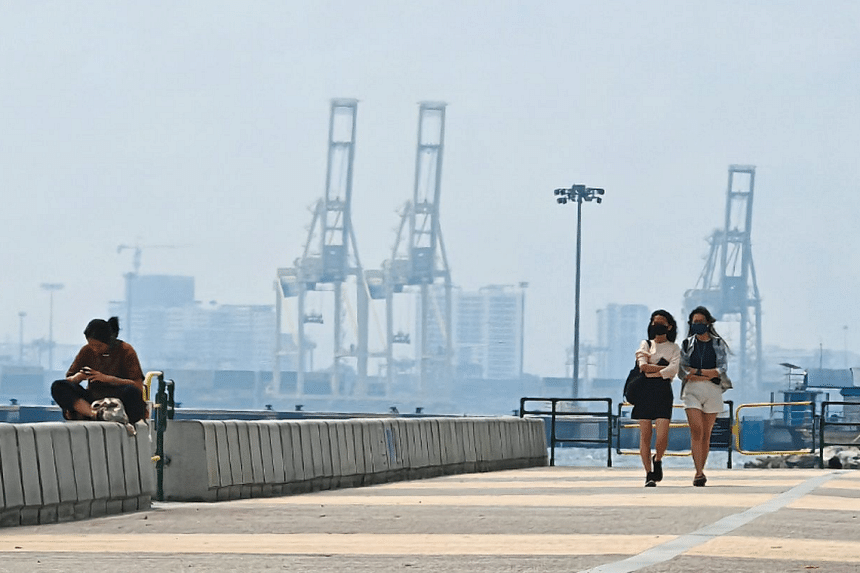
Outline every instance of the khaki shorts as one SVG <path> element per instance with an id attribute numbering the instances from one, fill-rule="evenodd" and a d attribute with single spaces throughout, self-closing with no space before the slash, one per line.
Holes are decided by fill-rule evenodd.
<path id="1" fill-rule="evenodd" d="M 709 381 L 702 381 L 700 382 L 687 382 L 684 386 L 682 397 L 684 403 L 685 409 L 697 409 L 707 413 L 721 413 L 724 408 L 722 390 L 720 386 Z"/>

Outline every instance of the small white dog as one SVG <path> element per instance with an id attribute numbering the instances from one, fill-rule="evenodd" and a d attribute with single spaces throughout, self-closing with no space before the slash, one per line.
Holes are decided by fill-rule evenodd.
<path id="1" fill-rule="evenodd" d="M 133 425 L 131 425 L 123 404 L 119 398 L 108 397 L 93 402 L 91 406 L 96 412 L 96 419 L 101 421 L 116 422 L 124 424 L 129 436 L 136 436 L 136 431 Z"/>

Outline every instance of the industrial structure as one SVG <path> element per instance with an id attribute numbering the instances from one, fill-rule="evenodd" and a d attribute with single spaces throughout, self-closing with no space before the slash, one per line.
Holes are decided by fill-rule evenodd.
<path id="1" fill-rule="evenodd" d="M 397 367 L 394 355 L 394 344 L 409 342 L 402 332 L 393 332 L 395 305 L 393 300 L 395 293 L 408 292 L 410 286 L 418 290 L 418 324 L 416 356 L 418 395 L 422 396 L 431 380 L 438 385 L 448 385 L 452 377 L 453 355 L 452 319 L 452 282 L 441 230 L 439 215 L 446 104 L 438 102 L 422 102 L 419 107 L 418 135 L 413 193 L 412 200 L 401 210 L 401 220 L 390 259 L 384 262 L 381 274 L 373 273 L 369 280 L 376 282 L 380 277 L 383 281 L 386 304 L 386 362 L 387 385 L 389 392 L 394 382 Z M 433 284 L 442 287 L 442 301 L 433 291 Z"/>
<path id="2" fill-rule="evenodd" d="M 760 389 L 762 374 L 761 301 L 752 256 L 751 235 L 755 174 L 755 167 L 747 165 L 730 165 L 728 172 L 728 185 L 723 229 L 715 230 L 709 239 L 710 249 L 705 266 L 694 288 L 685 292 L 684 299 L 685 317 L 695 306 L 705 305 L 717 319 L 738 323 L 738 337 L 733 350 L 737 356 L 738 370 L 734 373 L 748 386 Z"/>
<path id="3" fill-rule="evenodd" d="M 322 324 L 324 319 L 320 313 L 309 313 L 306 308 L 306 298 L 309 291 L 327 291 L 333 293 L 333 357 L 330 394 L 338 397 L 345 392 L 342 364 L 348 356 L 357 359 L 358 384 L 364 383 L 367 376 L 367 307 L 368 291 L 360 261 L 351 219 L 352 186 L 357 114 L 357 99 L 336 99 L 331 101 L 325 195 L 316 204 L 303 253 L 295 262 L 293 267 L 278 269 L 276 288 L 276 326 L 277 336 L 273 375 L 273 394 L 280 394 L 280 359 L 284 352 L 280 335 L 282 307 L 281 298 L 297 298 L 298 314 L 296 318 L 296 395 L 301 396 L 305 392 L 306 352 L 311 346 L 305 332 L 305 323 Z M 344 343 L 344 322 L 349 302 L 345 288 L 349 277 L 354 277 L 357 323 L 356 342 L 347 347 Z"/>
<path id="4" fill-rule="evenodd" d="M 325 196 L 316 203 L 304 251 L 291 267 L 278 269 L 276 285 L 276 333 L 272 395 L 282 395 L 280 361 L 286 353 L 280 330 L 284 311 L 283 299 L 297 299 L 295 323 L 296 390 L 289 395 L 298 397 L 304 394 L 308 366 L 305 354 L 316 345 L 306 334 L 305 324 L 325 324 L 326 318 L 321 312 L 308 310 L 307 296 L 312 291 L 333 292 L 332 332 L 333 350 L 330 396 L 337 397 L 376 395 L 382 397 L 391 396 L 398 373 L 407 370 L 417 385 L 417 393 L 420 397 L 430 383 L 445 384 L 452 377 L 453 351 L 451 329 L 451 277 L 441 233 L 439 210 L 446 104 L 435 102 L 420 103 L 413 198 L 400 212 L 401 220 L 390 258 L 378 269 L 364 270 L 361 264 L 351 218 L 352 182 L 356 131 L 357 99 L 336 99 L 331 102 Z M 403 331 L 394 332 L 395 294 L 418 291 L 420 326 L 416 338 Z M 369 349 L 369 313 L 373 301 L 384 301 L 386 322 L 384 348 Z M 414 365 L 395 358 L 395 345 L 410 343 L 415 339 L 418 350 Z M 384 361 L 385 383 L 369 385 L 368 360 L 372 358 Z M 355 359 L 354 385 L 347 384 L 344 361 Z M 445 292 L 441 306 L 431 293 L 433 285 L 441 285 Z M 346 343 L 346 318 L 355 329 L 350 343 Z"/>

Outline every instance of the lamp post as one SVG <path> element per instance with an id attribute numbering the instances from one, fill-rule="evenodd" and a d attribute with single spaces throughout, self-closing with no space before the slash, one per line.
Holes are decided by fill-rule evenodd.
<path id="1" fill-rule="evenodd" d="M 529 286 L 529 282 L 519 282 L 520 292 L 520 337 L 519 360 L 520 364 L 519 373 L 520 380 L 523 378 L 524 370 L 524 330 L 525 312 L 524 314 L 525 306 L 525 289 Z"/>
<path id="2" fill-rule="evenodd" d="M 41 288 L 48 291 L 50 299 L 49 316 L 49 329 L 48 352 L 48 371 L 52 370 L 53 366 L 53 349 L 54 345 L 53 336 L 53 295 L 55 291 L 61 290 L 64 286 L 62 283 L 42 283 Z"/>
<path id="3" fill-rule="evenodd" d="M 581 209 L 583 201 L 601 203 L 604 189 L 588 187 L 584 185 L 573 185 L 569 188 L 555 189 L 554 193 L 558 204 L 564 205 L 571 201 L 577 202 L 577 225 L 576 258 L 575 301 L 573 363 L 572 396 L 576 397 L 579 379 L 579 338 L 580 304 L 581 256 Z"/>
<path id="4" fill-rule="evenodd" d="M 19 317 L 19 364 L 23 364 L 23 339 L 24 319 L 27 313 L 23 311 L 19 311 L 18 315 Z"/>

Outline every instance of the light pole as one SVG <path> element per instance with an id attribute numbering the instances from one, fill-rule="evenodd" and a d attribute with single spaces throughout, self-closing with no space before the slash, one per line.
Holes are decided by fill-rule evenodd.
<path id="1" fill-rule="evenodd" d="M 525 312 L 524 314 L 525 306 L 525 289 L 529 286 L 529 282 L 519 282 L 520 292 L 520 338 L 519 359 L 520 363 L 519 374 L 520 379 L 523 379 L 524 369 L 524 330 Z"/>
<path id="2" fill-rule="evenodd" d="M 61 290 L 64 286 L 62 283 L 42 283 L 41 288 L 48 291 L 50 299 L 49 316 L 49 329 L 48 352 L 48 370 L 51 371 L 53 367 L 53 349 L 54 345 L 53 336 L 53 295 L 55 291 Z"/>
<path id="3" fill-rule="evenodd" d="M 23 311 L 19 311 L 18 315 L 19 317 L 19 364 L 23 364 L 23 339 L 24 319 L 27 313 Z"/>
<path id="4" fill-rule="evenodd" d="M 575 201 L 577 205 L 577 230 L 576 255 L 575 302 L 574 338 L 573 357 L 572 397 L 576 396 L 578 386 L 579 368 L 579 338 L 580 304 L 581 253 L 581 206 L 584 201 L 601 203 L 604 189 L 588 187 L 584 185 L 573 185 L 569 188 L 555 189 L 554 194 L 558 203 L 563 205 L 571 201 Z"/>

